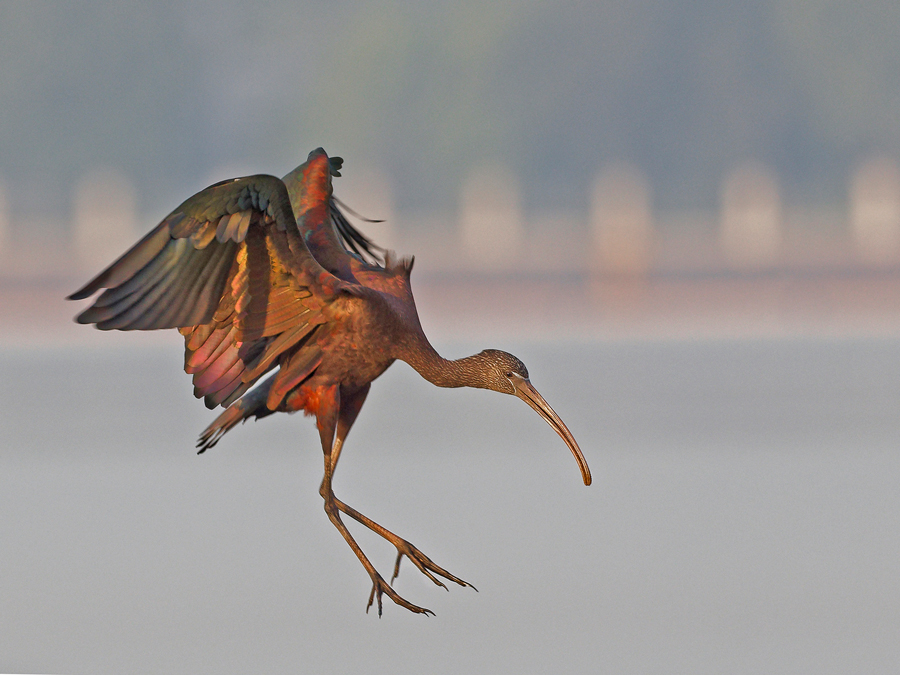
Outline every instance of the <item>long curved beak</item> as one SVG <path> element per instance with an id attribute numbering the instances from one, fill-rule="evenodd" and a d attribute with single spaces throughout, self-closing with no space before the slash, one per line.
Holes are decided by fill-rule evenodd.
<path id="1" fill-rule="evenodd" d="M 585 485 L 590 485 L 592 480 L 589 467 L 576 441 L 567 427 L 552 408 L 532 385 L 528 379 L 514 377 L 512 380 L 515 391 L 515 395 L 524 401 L 542 417 L 559 435 L 567 444 L 579 466 Z"/>

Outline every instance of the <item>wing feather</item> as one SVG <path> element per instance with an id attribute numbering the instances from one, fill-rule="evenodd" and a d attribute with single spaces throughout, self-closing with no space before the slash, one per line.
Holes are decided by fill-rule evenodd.
<path id="1" fill-rule="evenodd" d="M 210 223 L 204 223 L 188 237 L 195 249 L 200 250 L 205 249 L 216 237 L 216 233 L 217 229 Z"/>
<path id="2" fill-rule="evenodd" d="M 177 251 L 176 247 L 166 247 L 149 263 L 126 282 L 118 286 L 105 291 L 96 299 L 93 308 L 111 308 L 122 303 L 120 310 L 130 307 L 137 299 L 129 297 L 137 291 L 154 287 L 158 284 L 160 280 L 171 268 L 174 263 L 174 258 Z M 89 316 L 86 312 L 84 316 Z M 110 313 L 110 317 L 115 315 Z"/>
<path id="3" fill-rule="evenodd" d="M 118 259 L 103 272 L 81 289 L 70 295 L 67 299 L 76 300 L 87 298 L 101 288 L 115 288 L 129 279 L 162 251 L 170 241 L 168 227 L 164 221 L 141 240 L 131 249 Z"/>
<path id="4" fill-rule="evenodd" d="M 213 362 L 195 382 L 195 387 L 202 390 L 205 395 L 215 393 L 234 380 L 239 378 L 244 369 L 244 365 L 239 356 L 238 350 L 231 344 L 214 363 Z"/>
<path id="5" fill-rule="evenodd" d="M 88 310 L 78 317 L 78 321 L 82 323 L 96 323 L 97 327 L 102 330 L 139 328 L 139 319 L 153 313 L 159 299 L 166 291 L 172 282 L 173 274 L 176 278 L 182 270 L 178 266 L 181 250 L 185 244 L 184 240 L 178 240 L 177 245 L 170 247 L 162 253 L 168 254 L 159 274 L 155 275 L 153 282 L 137 291 L 128 295 L 120 301 L 106 307 L 102 317 L 93 317 Z"/>
<path id="6" fill-rule="evenodd" d="M 327 307 L 346 284 L 326 271 L 311 255 L 296 224 L 286 186 L 273 176 L 253 176 L 219 183 L 188 199 L 131 249 L 69 298 L 82 299 L 106 288 L 95 301 L 76 318 L 81 323 L 95 323 L 99 329 L 140 330 L 178 328 L 185 338 L 185 370 L 192 375 L 196 397 L 205 397 L 208 406 L 231 403 L 278 363 L 287 351 L 299 348 L 307 350 L 301 362 L 314 369 L 321 360 L 303 342 L 321 324 L 328 321 Z M 311 370 L 288 357 L 290 379 Z"/>
<path id="7" fill-rule="evenodd" d="M 293 326 L 271 340 L 256 358 L 247 362 L 247 370 L 243 376 L 245 381 L 250 382 L 254 381 L 272 367 L 276 358 L 310 335 L 315 326 L 307 322 L 297 326 Z"/>
<path id="8" fill-rule="evenodd" d="M 135 309 L 145 306 L 145 311 L 124 327 L 130 329 L 152 329 L 159 325 L 177 327 L 184 312 L 185 300 L 193 295 L 197 280 L 205 267 L 212 252 L 209 248 L 201 252 L 195 252 L 186 240 L 177 240 L 184 243 L 183 252 L 179 257 L 181 263 L 158 284 L 162 291 L 152 305 L 146 306 L 146 302 L 141 302 Z"/>
<path id="9" fill-rule="evenodd" d="M 181 322 L 184 325 L 197 325 L 205 323 L 208 313 L 207 308 L 213 305 L 217 299 L 221 300 L 227 280 L 227 273 L 233 262 L 233 252 L 229 246 L 217 246 L 213 257 L 197 284 L 196 298 L 193 302 L 193 311 L 187 314 Z"/>
<path id="10" fill-rule="evenodd" d="M 293 354 L 288 362 L 280 369 L 276 375 L 267 397 L 266 405 L 271 410 L 276 410 L 288 392 L 309 376 L 322 362 L 323 354 L 317 343 L 305 346 Z"/>
<path id="11" fill-rule="evenodd" d="M 240 377 L 238 377 L 220 390 L 206 396 L 207 408 L 212 409 L 219 405 L 226 406 L 230 404 L 225 402 L 233 399 L 235 392 L 239 396 L 247 390 L 250 385 L 243 383 Z"/>
<path id="12" fill-rule="evenodd" d="M 186 359 L 185 370 L 189 375 L 202 372 L 207 366 L 218 358 L 232 342 L 234 330 L 233 326 L 224 326 L 213 331 L 205 341 L 201 343 L 199 347 L 193 350 Z"/>
<path id="13" fill-rule="evenodd" d="M 224 407 L 228 407 L 246 393 L 254 383 L 245 382 L 241 381 L 232 391 L 223 390 L 210 396 L 206 402 L 207 407 L 211 409 L 219 405 Z"/>

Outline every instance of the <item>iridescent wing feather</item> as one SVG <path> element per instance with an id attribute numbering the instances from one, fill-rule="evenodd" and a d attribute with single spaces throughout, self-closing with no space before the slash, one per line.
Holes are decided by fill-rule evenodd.
<path id="1" fill-rule="evenodd" d="M 79 323 L 92 323 L 102 330 L 139 330 L 178 328 L 185 338 L 185 370 L 193 376 L 196 397 L 204 397 L 208 407 L 231 404 L 274 366 L 282 365 L 271 389 L 283 395 L 299 373 L 307 373 L 322 360 L 312 335 L 328 320 L 327 306 L 347 285 L 323 269 L 310 253 L 296 224 L 287 189 L 281 179 L 260 175 L 217 183 L 188 199 L 124 255 L 69 299 L 83 299 L 105 288 L 93 304 L 76 318 Z M 281 397 L 269 398 L 270 409 L 278 405 Z"/>

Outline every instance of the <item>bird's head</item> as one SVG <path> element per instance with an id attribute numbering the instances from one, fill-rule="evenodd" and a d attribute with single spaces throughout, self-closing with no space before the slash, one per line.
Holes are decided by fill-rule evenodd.
<path id="1" fill-rule="evenodd" d="M 577 443 L 566 425 L 530 382 L 527 368 L 521 360 L 509 353 L 499 350 L 488 349 L 483 351 L 475 357 L 480 363 L 481 376 L 485 379 L 481 387 L 504 393 L 514 395 L 521 399 L 540 415 L 559 435 L 566 443 L 578 463 L 585 485 L 591 485 L 591 476 L 589 467 Z"/>

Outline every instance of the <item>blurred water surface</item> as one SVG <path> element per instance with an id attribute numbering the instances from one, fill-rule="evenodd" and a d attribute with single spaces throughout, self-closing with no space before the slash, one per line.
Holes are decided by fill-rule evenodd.
<path id="1" fill-rule="evenodd" d="M 322 462 L 313 420 L 282 415 L 236 429 L 204 457 L 192 453 L 193 440 L 214 415 L 192 398 L 179 346 L 6 349 L 0 352 L 0 435 L 0 671 L 77 673 L 406 672 L 735 673 L 890 673 L 900 665 L 900 408 L 900 339 L 805 339 L 593 342 L 504 344 L 528 364 L 533 381 L 571 427 L 593 469 L 594 486 L 582 487 L 575 463 L 558 437 L 520 401 L 484 391 L 435 389 L 401 363 L 377 381 L 344 452 L 334 488 L 341 498 L 410 540 L 440 564 L 479 587 L 443 592 L 406 565 L 397 583 L 402 595 L 437 612 L 436 618 L 415 617 L 386 601 L 384 619 L 362 612 L 370 589 L 366 575 L 323 513 L 317 492 Z M 361 543 L 385 574 L 393 563 L 391 548 L 357 528 Z M 460 356 L 490 345 L 440 344 L 447 356 Z"/>

